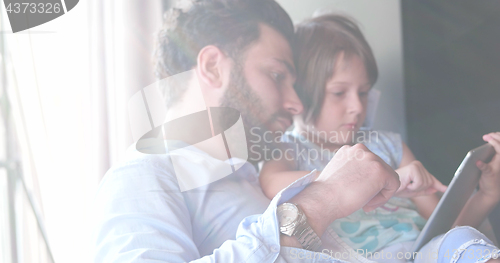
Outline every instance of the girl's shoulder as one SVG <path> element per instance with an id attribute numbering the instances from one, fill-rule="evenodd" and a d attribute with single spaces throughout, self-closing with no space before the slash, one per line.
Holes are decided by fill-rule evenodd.
<path id="1" fill-rule="evenodd" d="M 402 140 L 400 134 L 394 132 L 377 130 L 371 130 L 369 131 L 358 131 L 357 134 L 357 142 L 362 143 L 366 145 L 402 145 Z"/>
<path id="2" fill-rule="evenodd" d="M 307 138 L 294 130 L 290 130 L 292 131 L 286 131 L 283 135 L 280 140 L 282 144 L 283 143 L 288 145 L 292 145 L 296 146 L 293 148 L 303 148 L 307 149 L 309 148 L 314 149 L 318 147 L 314 144 L 315 143 L 310 142 Z"/>
<path id="3" fill-rule="evenodd" d="M 403 142 L 401 138 L 400 134 L 392 132 L 386 131 L 360 131 L 358 136 L 357 141 L 364 144 L 368 149 L 376 154 L 389 164 L 393 169 L 397 169 L 402 160 L 403 152 Z"/>

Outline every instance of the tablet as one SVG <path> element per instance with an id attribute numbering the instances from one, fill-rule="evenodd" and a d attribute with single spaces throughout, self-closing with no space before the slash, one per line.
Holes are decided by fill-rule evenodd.
<path id="1" fill-rule="evenodd" d="M 415 242 L 412 248 L 412 252 L 419 252 L 420 248 L 436 236 L 445 233 L 450 230 L 453 224 L 468 200 L 478 185 L 481 172 L 475 163 L 479 160 L 488 163 L 496 152 L 493 147 L 488 143 L 470 151 L 466 156 L 458 168 L 450 184 Z"/>

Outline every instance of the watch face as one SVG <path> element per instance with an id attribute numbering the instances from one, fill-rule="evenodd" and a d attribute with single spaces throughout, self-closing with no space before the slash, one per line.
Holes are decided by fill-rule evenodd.
<path id="1" fill-rule="evenodd" d="M 284 226 L 289 224 L 293 222 L 297 219 L 298 215 L 298 211 L 296 207 L 293 205 L 286 203 L 280 206 L 279 206 L 277 211 L 278 219 L 280 226 Z"/>

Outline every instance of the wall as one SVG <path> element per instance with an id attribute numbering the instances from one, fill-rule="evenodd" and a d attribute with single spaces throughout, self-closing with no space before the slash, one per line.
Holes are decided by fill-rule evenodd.
<path id="1" fill-rule="evenodd" d="M 488 1 L 470 2 L 466 1 L 450 2 L 438 2 L 430 0 L 421 1 L 405 1 L 402 6 L 405 47 L 406 104 L 407 108 L 408 142 L 416 157 L 425 165 L 428 170 L 444 183 L 449 183 L 455 171 L 468 151 L 483 144 L 482 135 L 494 131 L 500 131 L 500 46 L 500 1 Z"/>

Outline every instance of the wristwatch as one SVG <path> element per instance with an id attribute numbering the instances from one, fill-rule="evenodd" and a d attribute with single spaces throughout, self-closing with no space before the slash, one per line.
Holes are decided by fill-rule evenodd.
<path id="1" fill-rule="evenodd" d="M 296 204 L 290 203 L 284 203 L 279 205 L 277 209 L 277 214 L 280 227 L 280 232 L 285 235 L 290 236 L 295 236 L 301 244 L 304 249 L 309 250 L 315 251 L 320 248 L 322 243 L 320 239 L 307 222 L 305 214 L 301 210 Z"/>

